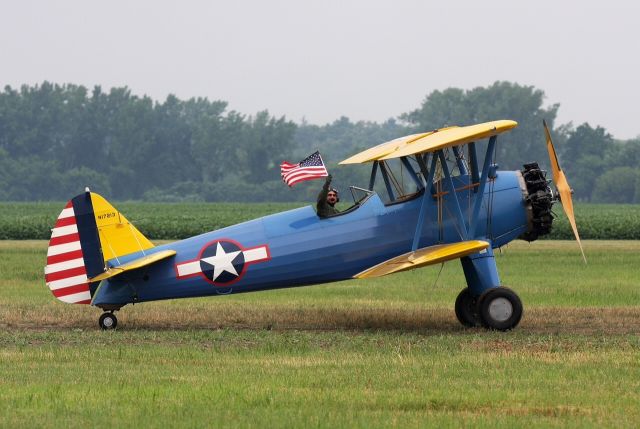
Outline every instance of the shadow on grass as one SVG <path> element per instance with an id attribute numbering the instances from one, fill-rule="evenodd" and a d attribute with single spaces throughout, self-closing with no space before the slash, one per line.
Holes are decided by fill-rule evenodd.
<path id="1" fill-rule="evenodd" d="M 415 333 L 427 335 L 485 332 L 480 328 L 466 329 L 459 324 L 451 308 L 419 308 L 319 307 L 293 307 L 289 305 L 241 305 L 215 306 L 195 304 L 177 306 L 160 303 L 144 305 L 124 308 L 117 313 L 120 330 L 149 330 L 153 331 L 215 329 L 264 330 L 288 331 L 292 330 L 309 331 L 382 331 Z M 640 332 L 640 307 L 586 308 L 544 308 L 538 307 L 526 310 L 517 331 L 544 334 L 605 334 L 620 335 Z M 64 330 L 75 329 L 98 330 L 97 320 L 100 312 L 92 309 L 56 305 L 43 309 L 32 307 L 22 308 L 0 309 L 0 327 L 5 330 Z"/>

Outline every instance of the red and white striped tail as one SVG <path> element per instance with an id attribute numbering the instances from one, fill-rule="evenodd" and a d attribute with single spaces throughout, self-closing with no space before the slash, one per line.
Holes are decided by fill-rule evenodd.
<path id="1" fill-rule="evenodd" d="M 85 264 L 73 206 L 70 200 L 58 217 L 50 239 L 47 255 L 47 264 L 45 268 L 45 282 L 55 297 L 66 303 L 87 304 L 91 303 L 91 297 Z"/>

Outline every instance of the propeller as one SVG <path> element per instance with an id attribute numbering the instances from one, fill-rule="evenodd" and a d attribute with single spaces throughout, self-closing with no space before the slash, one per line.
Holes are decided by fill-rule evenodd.
<path id="1" fill-rule="evenodd" d="M 575 218 L 572 200 L 572 192 L 564 173 L 560 167 L 557 156 L 546 121 L 543 120 L 546 138 L 547 148 L 549 155 L 553 176 L 553 180 L 558 192 L 563 209 L 571 225 L 575 237 L 581 251 L 584 262 L 587 263 L 586 259 L 580 239 L 576 223 Z"/>

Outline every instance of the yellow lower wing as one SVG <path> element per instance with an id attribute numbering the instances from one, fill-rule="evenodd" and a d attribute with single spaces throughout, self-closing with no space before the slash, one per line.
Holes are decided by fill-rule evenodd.
<path id="1" fill-rule="evenodd" d="M 398 272 L 417 268 L 456 259 L 485 250 L 489 247 L 489 242 L 478 240 L 472 240 L 449 244 L 437 245 L 419 249 L 413 252 L 409 252 L 390 259 L 361 272 L 355 275 L 354 278 L 369 278 L 378 277 Z"/>
<path id="2" fill-rule="evenodd" d="M 107 279 L 123 273 L 150 265 L 158 261 L 174 256 L 177 252 L 173 250 L 166 250 L 157 252 L 134 260 L 124 264 L 117 266 L 111 268 L 99 275 L 88 280 L 91 282 L 99 281 Z"/>

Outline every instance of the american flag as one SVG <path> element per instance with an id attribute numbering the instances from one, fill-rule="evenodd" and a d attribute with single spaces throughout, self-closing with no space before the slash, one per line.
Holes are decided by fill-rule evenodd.
<path id="1" fill-rule="evenodd" d="M 296 164 L 293 164 L 287 161 L 283 161 L 280 166 L 282 179 L 290 187 L 299 182 L 329 176 L 320 154 L 317 150 L 316 152 Z"/>

